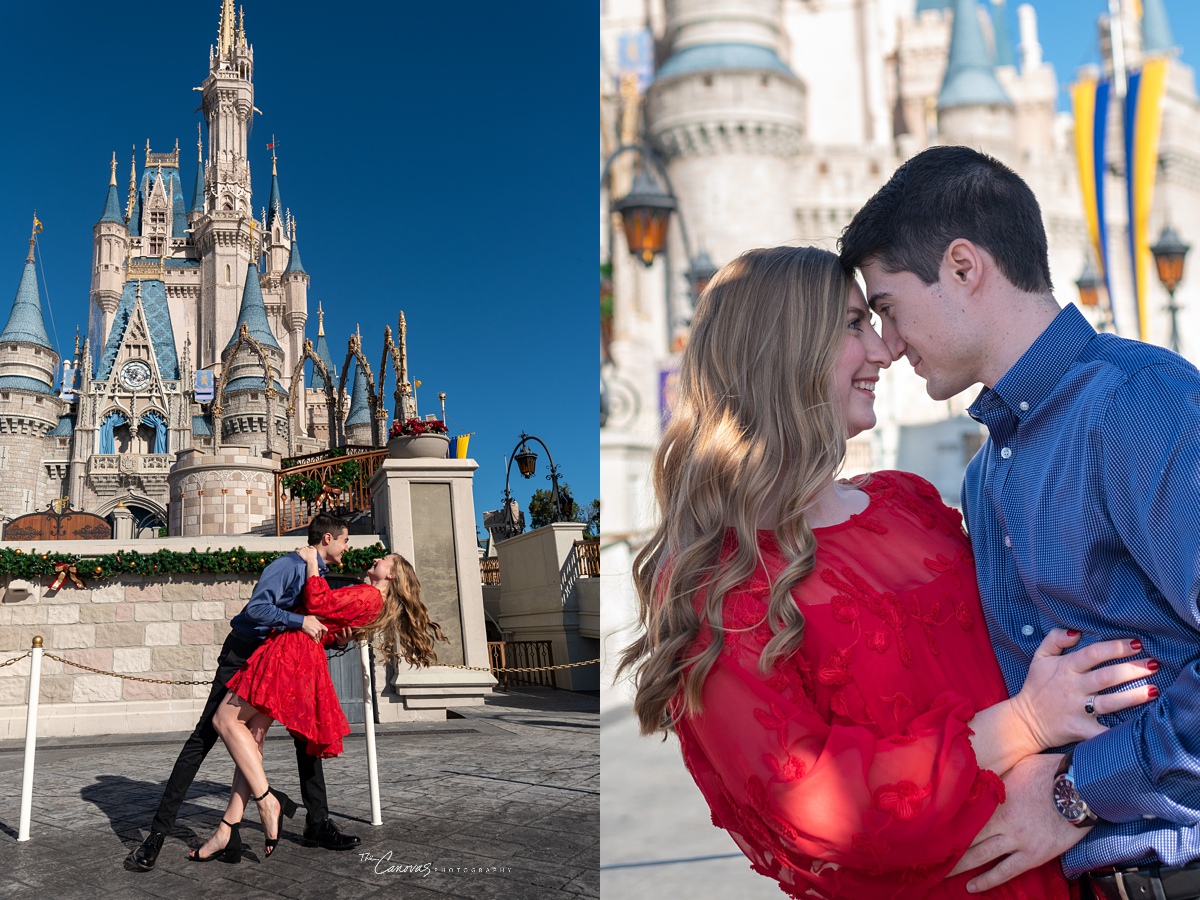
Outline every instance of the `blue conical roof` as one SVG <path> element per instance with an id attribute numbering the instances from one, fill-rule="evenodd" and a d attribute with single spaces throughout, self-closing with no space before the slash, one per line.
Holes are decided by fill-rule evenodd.
<path id="1" fill-rule="evenodd" d="M 995 47 L 995 65 L 1000 66 L 1015 66 L 1015 57 L 1008 27 L 1008 18 L 1005 0 L 993 0 L 991 9 Z"/>
<path id="2" fill-rule="evenodd" d="M 272 226 L 276 219 L 283 219 L 283 213 L 277 175 L 273 169 L 271 184 L 268 207 L 267 225 L 268 229 Z"/>
<path id="3" fill-rule="evenodd" d="M 52 349 L 44 324 L 34 262 L 31 255 L 26 261 L 22 275 L 7 323 L 0 335 L 0 343 L 9 342 L 25 342 L 45 348 Z"/>
<path id="4" fill-rule="evenodd" d="M 997 79 L 978 18 L 977 0 L 956 0 L 947 68 L 938 98 L 938 109 L 975 105 L 1012 105 Z"/>
<path id="5" fill-rule="evenodd" d="M 187 208 L 184 201 L 180 172 L 176 169 L 168 172 L 168 188 L 171 194 L 173 215 L 172 232 L 172 238 L 183 238 L 187 236 Z"/>
<path id="6" fill-rule="evenodd" d="M 203 163 L 198 161 L 196 176 L 194 183 L 193 195 L 189 212 L 203 213 L 205 184 L 203 170 Z"/>
<path id="7" fill-rule="evenodd" d="M 354 382 L 350 408 L 345 424 L 347 426 L 371 424 L 367 383 L 365 373 L 356 360 Z"/>
<path id="8" fill-rule="evenodd" d="M 292 241 L 288 263 L 283 274 L 292 273 L 296 273 L 307 274 L 302 264 L 298 248 L 298 242 L 293 239 Z"/>
<path id="9" fill-rule="evenodd" d="M 319 331 L 315 347 L 315 353 L 325 366 L 333 383 L 329 386 L 336 387 L 336 368 L 333 362 L 325 336 L 323 331 Z M 311 384 L 314 389 L 324 390 L 326 383 L 314 366 Z"/>
<path id="10" fill-rule="evenodd" d="M 252 261 L 248 266 L 245 285 L 238 319 L 231 337 L 225 348 L 230 349 L 236 341 L 242 324 L 246 323 L 251 336 L 261 344 L 280 350 L 281 349 L 269 325 L 262 295 L 258 268 Z"/>
<path id="11" fill-rule="evenodd" d="M 1143 13 L 1141 25 L 1142 31 L 1142 50 L 1147 53 L 1164 53 L 1170 50 L 1175 44 L 1172 32 L 1167 16 L 1163 0 L 1142 0 Z"/>
<path id="12" fill-rule="evenodd" d="M 98 222 L 110 222 L 125 225 L 124 217 L 121 211 L 116 183 L 109 183 L 104 209 Z"/>
<path id="13" fill-rule="evenodd" d="M 943 11 L 949 9 L 953 4 L 953 0 L 918 0 L 916 11 L 917 15 L 926 10 L 938 10 Z"/>

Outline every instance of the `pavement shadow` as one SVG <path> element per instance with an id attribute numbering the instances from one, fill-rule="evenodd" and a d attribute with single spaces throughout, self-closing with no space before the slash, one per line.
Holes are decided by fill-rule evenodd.
<path id="1" fill-rule="evenodd" d="M 144 838 L 162 795 L 165 782 L 134 780 L 123 775 L 96 775 L 95 782 L 83 788 L 80 793 L 81 799 L 92 804 L 108 817 L 112 831 L 131 849 Z M 190 826 L 194 823 L 204 832 L 220 818 L 220 813 L 209 808 L 191 804 L 186 799 L 180 810 L 172 835 L 190 842 L 197 839 L 197 831 Z M 230 789 L 229 784 L 207 781 L 194 781 L 189 791 L 189 796 L 227 795 Z"/>

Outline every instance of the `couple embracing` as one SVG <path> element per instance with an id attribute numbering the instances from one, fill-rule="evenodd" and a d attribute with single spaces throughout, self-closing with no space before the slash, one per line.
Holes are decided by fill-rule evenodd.
<path id="1" fill-rule="evenodd" d="M 840 256 L 809 247 L 749 251 L 719 272 L 699 300 L 679 379 L 679 398 L 654 459 L 653 479 L 662 522 L 634 565 L 641 629 L 621 662 L 636 675 L 635 709 L 644 733 L 671 729 L 718 825 L 728 830 L 755 867 L 794 897 L 888 898 L 1200 898 L 1200 578 L 1200 372 L 1176 353 L 1095 331 L 1074 306 L 1060 308 L 1053 297 L 1041 211 L 1029 187 L 1002 163 L 964 147 L 935 147 L 907 161 L 853 219 L 840 240 Z M 937 401 L 983 384 L 969 411 L 989 433 L 964 475 L 961 515 L 943 504 L 931 484 L 912 474 L 888 471 L 839 482 L 847 439 L 873 427 L 879 371 L 905 356 Z"/>

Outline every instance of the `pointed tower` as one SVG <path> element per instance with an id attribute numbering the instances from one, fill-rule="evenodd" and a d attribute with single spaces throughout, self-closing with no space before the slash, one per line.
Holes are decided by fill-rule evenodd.
<path id="1" fill-rule="evenodd" d="M 256 254 L 247 141 L 254 112 L 253 51 L 246 41 L 243 29 L 237 27 L 232 0 L 222 0 L 216 47 L 211 50 L 209 74 L 201 86 L 202 104 L 209 139 L 208 160 L 204 173 L 205 212 L 195 221 L 193 239 L 201 259 L 201 294 L 195 350 L 197 369 L 221 366 L 221 348 L 233 330 L 244 285 L 243 278 Z"/>
<path id="2" fill-rule="evenodd" d="M 238 318 L 231 337 L 222 352 L 222 364 L 229 369 L 225 386 L 220 437 L 223 444 L 254 446 L 279 453 L 286 452 L 286 418 L 287 392 L 279 381 L 284 375 L 284 354 L 270 327 L 261 289 L 259 272 L 254 264 L 250 263 L 245 274 L 244 289 Z M 272 370 L 272 381 L 266 381 L 263 361 L 246 342 L 235 351 L 243 325 L 262 350 Z"/>
<path id="3" fill-rule="evenodd" d="M 57 427 L 63 405 L 52 389 L 59 360 L 58 354 L 51 348 L 43 320 L 34 259 L 35 237 L 38 224 L 35 216 L 34 232 L 29 239 L 29 250 L 9 317 L 0 335 L 0 419 L 8 424 L 0 435 L 0 467 L 6 474 L 0 481 L 0 507 L 9 517 L 32 511 L 52 499 L 46 494 L 48 474 L 42 464 L 46 449 L 42 438 Z"/>
<path id="4" fill-rule="evenodd" d="M 1174 39 L 1163 0 L 1142 0 L 1143 13 L 1141 22 L 1142 44 L 1142 52 L 1147 55 L 1168 53 L 1175 45 Z"/>
<path id="5" fill-rule="evenodd" d="M 133 237 L 141 235 L 141 199 L 137 184 L 136 163 L 136 147 L 132 155 L 126 213 L 125 217 L 129 235 Z"/>
<path id="6" fill-rule="evenodd" d="M 1015 67 L 1016 63 L 1013 47 L 1008 26 L 1008 15 L 1005 0 L 991 0 L 991 14 L 993 30 L 995 53 L 995 63 L 997 67 Z"/>
<path id="7" fill-rule="evenodd" d="M 197 128 L 198 135 L 197 144 L 197 169 L 193 187 L 191 203 L 188 213 L 188 223 L 194 229 L 197 219 L 205 212 L 205 191 L 202 134 L 202 128 L 198 123 Z"/>
<path id="8" fill-rule="evenodd" d="M 265 227 L 265 232 L 262 236 L 264 244 L 264 274 L 279 277 L 288 263 L 290 248 L 288 227 L 280 197 L 274 141 L 272 141 L 272 175 Z"/>
<path id="9" fill-rule="evenodd" d="M 374 442 L 372 434 L 372 421 L 370 413 L 369 395 L 366 375 L 361 365 L 356 362 L 354 378 L 349 410 L 345 423 L 345 433 L 347 445 L 372 446 Z"/>
<path id="10" fill-rule="evenodd" d="M 110 165 L 110 180 L 103 212 L 93 229 L 93 268 L 91 277 L 88 334 L 93 345 L 101 346 L 106 338 L 119 302 L 125 279 L 125 265 L 130 245 L 128 228 L 125 219 L 121 213 L 116 176 L 116 157 L 114 152 Z"/>
<path id="11" fill-rule="evenodd" d="M 1001 86 L 985 41 L 976 0 L 955 0 L 948 63 L 937 102 L 939 140 L 946 144 L 960 144 L 976 147 L 1002 159 L 1012 159 L 1014 144 L 1014 110 L 1012 102 Z"/>
<path id="12" fill-rule="evenodd" d="M 302 264 L 295 235 L 296 224 L 293 218 L 290 222 L 291 229 L 289 257 L 281 278 L 284 301 L 284 325 L 287 331 L 287 341 L 290 352 L 288 356 L 289 366 L 286 376 L 290 378 L 293 370 L 303 351 L 307 318 L 307 296 L 309 277 Z"/>

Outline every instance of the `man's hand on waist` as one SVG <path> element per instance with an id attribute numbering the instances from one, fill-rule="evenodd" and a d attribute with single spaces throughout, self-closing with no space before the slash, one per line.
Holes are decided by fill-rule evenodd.
<path id="1" fill-rule="evenodd" d="M 302 622 L 301 630 L 316 641 L 320 643 L 328 629 L 317 617 L 310 615 L 305 615 Z"/>

